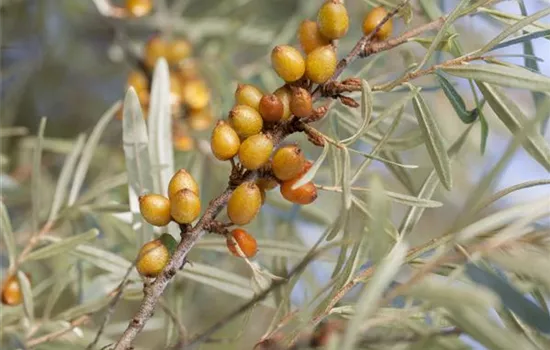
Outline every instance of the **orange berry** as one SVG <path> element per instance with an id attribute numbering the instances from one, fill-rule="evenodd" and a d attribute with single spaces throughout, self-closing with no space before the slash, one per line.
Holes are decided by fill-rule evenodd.
<path id="1" fill-rule="evenodd" d="M 168 192 L 170 200 L 179 191 L 184 189 L 188 189 L 195 193 L 195 194 L 199 195 L 199 187 L 197 183 L 190 173 L 184 169 L 180 169 L 173 175 L 168 185 Z"/>
<path id="2" fill-rule="evenodd" d="M 308 20 L 304 20 L 300 25 L 298 32 L 298 39 L 302 48 L 306 54 L 312 51 L 318 47 L 323 46 L 330 44 L 330 40 L 322 35 L 319 29 L 317 23 L 314 21 Z"/>
<path id="3" fill-rule="evenodd" d="M 315 186 L 311 181 L 302 186 L 292 190 L 292 186 L 301 178 L 299 177 L 291 180 L 285 181 L 281 184 L 280 191 L 283 197 L 287 200 L 293 203 L 297 204 L 306 205 L 312 203 L 317 197 L 317 190 Z"/>
<path id="4" fill-rule="evenodd" d="M 13 306 L 21 304 L 23 300 L 23 296 L 18 278 L 16 274 L 15 274 L 8 277 L 4 282 L 2 286 L 2 291 L 1 300 L 4 305 Z"/>
<path id="5" fill-rule="evenodd" d="M 325 37 L 332 40 L 341 38 L 347 33 L 349 26 L 349 19 L 347 11 L 344 5 L 338 0 L 327 0 L 321 7 L 318 13 L 317 23 L 320 31 Z"/>
<path id="6" fill-rule="evenodd" d="M 144 109 L 149 106 L 150 101 L 150 97 L 149 90 L 145 89 L 141 90 L 136 90 L 136 91 L 141 108 Z"/>
<path id="7" fill-rule="evenodd" d="M 265 95 L 261 98 L 259 106 L 259 111 L 263 119 L 268 122 L 276 122 L 280 120 L 283 116 L 284 112 L 284 106 L 280 99 L 274 94 L 268 94 L 270 95 Z"/>
<path id="8" fill-rule="evenodd" d="M 246 139 L 242 142 L 238 152 L 239 160 L 243 167 L 250 170 L 257 170 L 268 162 L 273 150 L 273 143 L 271 138 L 265 134 L 261 133 L 252 136 Z"/>
<path id="9" fill-rule="evenodd" d="M 200 199 L 196 193 L 189 189 L 185 188 L 175 193 L 171 198 L 171 215 L 175 221 L 181 224 L 189 224 L 199 217 L 201 209 Z"/>
<path id="10" fill-rule="evenodd" d="M 170 259 L 170 254 L 167 248 L 158 238 L 143 245 L 138 254 L 138 260 L 137 258 L 136 268 L 140 275 L 147 277 L 157 277 L 162 271 Z"/>
<path id="11" fill-rule="evenodd" d="M 227 214 L 232 223 L 239 225 L 244 225 L 252 221 L 259 211 L 261 206 L 261 192 L 258 186 L 252 182 L 244 182 L 234 190 L 227 204 Z"/>
<path id="12" fill-rule="evenodd" d="M 252 85 L 246 84 L 238 84 L 237 88 L 234 95 L 235 97 L 235 101 L 236 105 L 246 105 L 253 108 L 258 111 L 261 98 L 262 98 L 263 94 L 259 89 Z"/>
<path id="13" fill-rule="evenodd" d="M 126 10 L 134 17 L 141 17 L 146 15 L 150 13 L 153 7 L 153 5 L 152 0 L 126 0 L 125 7 L 126 5 Z"/>
<path id="14" fill-rule="evenodd" d="M 186 59 L 186 60 L 179 62 L 177 66 L 176 73 L 180 81 L 180 85 L 184 85 L 187 81 L 199 79 L 200 73 L 198 65 L 196 61 L 192 59 Z"/>
<path id="15" fill-rule="evenodd" d="M 213 119 L 212 110 L 208 107 L 198 110 L 189 110 L 188 121 L 190 128 L 197 131 L 202 131 L 208 129 L 212 123 L 214 118 Z"/>
<path id="16" fill-rule="evenodd" d="M 306 89 L 302 88 L 294 88 L 292 92 L 292 97 L 290 103 L 290 109 L 291 113 L 298 117 L 306 117 L 310 116 L 313 110 L 312 98 L 310 93 Z"/>
<path id="17" fill-rule="evenodd" d="M 181 88 L 181 99 L 183 103 L 193 109 L 199 110 L 205 108 L 208 104 L 210 100 L 210 92 L 208 86 L 203 80 L 195 79 L 185 82 Z"/>
<path id="18" fill-rule="evenodd" d="M 181 61 L 191 56 L 192 51 L 192 47 L 190 43 L 186 40 L 182 39 L 177 39 L 167 44 L 167 51 L 166 56 L 167 62 L 171 65 L 177 65 Z"/>
<path id="19" fill-rule="evenodd" d="M 134 70 L 129 73 L 127 80 L 127 84 L 126 85 L 128 89 L 131 85 L 136 91 L 137 92 L 143 90 L 148 90 L 149 88 L 149 82 L 147 77 L 142 71 L 138 70 Z"/>
<path id="20" fill-rule="evenodd" d="M 166 57 L 167 46 L 165 41 L 159 36 L 155 36 L 148 41 L 145 47 L 144 58 L 144 62 L 147 67 L 152 71 L 157 61 L 160 57 Z"/>
<path id="21" fill-rule="evenodd" d="M 362 26 L 363 34 L 366 35 L 370 34 L 387 15 L 388 13 L 384 7 L 380 6 L 373 9 L 365 15 Z M 387 20 L 375 35 L 378 40 L 384 40 L 391 36 L 393 30 L 393 26 L 392 19 Z"/>
<path id="22" fill-rule="evenodd" d="M 170 206 L 170 200 L 162 195 L 156 194 L 147 194 L 139 197 L 139 202 L 140 210 L 141 214 L 146 221 L 152 225 L 157 226 L 166 226 L 171 221 Z"/>
<path id="23" fill-rule="evenodd" d="M 273 189 L 277 187 L 279 184 L 276 180 L 270 177 L 268 178 L 264 177 L 257 179 L 256 183 L 259 187 L 261 189 L 268 191 Z"/>
<path id="24" fill-rule="evenodd" d="M 275 91 L 274 94 L 275 95 L 279 98 L 283 105 L 283 115 L 282 120 L 284 120 L 288 119 L 291 115 L 290 106 L 290 102 L 292 97 L 292 93 L 288 87 L 286 86 L 282 86 Z"/>
<path id="25" fill-rule="evenodd" d="M 217 122 L 217 123 L 212 132 L 211 141 L 211 148 L 213 153 L 216 158 L 223 161 L 228 160 L 232 158 L 238 153 L 241 143 L 239 137 L 233 128 L 229 124 L 222 120 Z"/>
<path id="26" fill-rule="evenodd" d="M 233 128 L 242 139 L 246 138 L 259 133 L 263 127 L 263 120 L 261 116 L 257 110 L 247 105 L 237 105 L 232 108 L 229 114 L 229 122 Z"/>
<path id="27" fill-rule="evenodd" d="M 324 83 L 332 77 L 336 69 L 337 63 L 337 57 L 334 49 L 330 44 L 316 49 L 309 53 L 306 59 L 306 77 L 315 83 L 320 84 Z"/>
<path id="28" fill-rule="evenodd" d="M 193 149 L 194 147 L 194 139 L 184 134 L 178 134 L 173 136 L 173 143 L 175 148 L 180 151 L 188 151 Z"/>
<path id="29" fill-rule="evenodd" d="M 226 240 L 226 244 L 230 252 L 235 256 L 240 257 L 240 256 L 235 246 L 238 245 L 243 254 L 248 258 L 255 256 L 257 251 L 257 243 L 254 237 L 246 231 L 242 229 L 235 229 L 230 232 L 231 237 L 228 236 Z"/>
<path id="30" fill-rule="evenodd" d="M 278 179 L 283 181 L 290 180 L 297 177 L 302 173 L 306 160 L 304 155 L 300 148 L 295 145 L 287 145 L 278 149 L 274 154 L 272 160 L 272 170 L 274 174 Z"/>
<path id="31" fill-rule="evenodd" d="M 303 75 L 305 71 L 305 62 L 300 52 L 293 47 L 286 45 L 274 46 L 276 47 L 272 50 L 271 57 L 272 65 L 277 74 L 288 83 L 299 80 Z"/>

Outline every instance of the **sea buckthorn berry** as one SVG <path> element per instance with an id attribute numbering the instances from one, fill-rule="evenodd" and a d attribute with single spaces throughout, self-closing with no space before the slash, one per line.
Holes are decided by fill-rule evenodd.
<path id="1" fill-rule="evenodd" d="M 313 110 L 312 98 L 310 93 L 306 89 L 302 88 L 294 88 L 292 92 L 292 97 L 290 103 L 290 109 L 291 113 L 298 117 L 306 117 L 310 116 Z"/>
<path id="2" fill-rule="evenodd" d="M 2 289 L 1 300 L 4 305 L 13 306 L 21 304 L 23 300 L 23 297 L 20 284 L 16 274 L 13 274 L 6 279 L 2 285 Z"/>
<path id="3" fill-rule="evenodd" d="M 274 178 L 270 177 L 262 177 L 257 180 L 256 183 L 260 189 L 262 189 L 268 191 L 273 189 L 277 187 L 279 184 Z"/>
<path id="4" fill-rule="evenodd" d="M 143 245 L 138 254 L 138 260 L 137 258 L 136 268 L 140 275 L 147 277 L 157 277 L 162 271 L 170 259 L 170 254 L 167 248 L 158 238 Z"/>
<path id="5" fill-rule="evenodd" d="M 183 39 L 177 39 L 167 44 L 167 51 L 166 56 L 167 62 L 171 65 L 177 65 L 181 61 L 187 58 L 191 55 L 192 51 L 192 46 L 187 40 Z"/>
<path id="6" fill-rule="evenodd" d="M 141 214 L 146 221 L 152 225 L 157 226 L 166 226 L 171 221 L 170 206 L 171 208 L 170 200 L 162 195 L 156 194 L 147 194 L 139 197 L 139 202 L 140 210 Z"/>
<path id="7" fill-rule="evenodd" d="M 274 94 L 268 94 L 270 95 L 265 95 L 261 98 L 259 106 L 259 111 L 263 119 L 268 122 L 276 122 L 282 119 L 284 112 L 284 106 L 280 99 Z"/>
<path id="8" fill-rule="evenodd" d="M 194 147 L 194 142 L 193 138 L 187 135 L 183 134 L 177 134 L 173 136 L 173 143 L 175 148 L 179 151 L 188 151 L 193 149 Z"/>
<path id="9" fill-rule="evenodd" d="M 375 8 L 368 12 L 364 18 L 362 26 L 363 34 L 366 35 L 370 34 L 386 16 L 388 13 L 384 7 L 380 6 Z M 391 18 L 380 27 L 379 31 L 375 34 L 375 38 L 380 40 L 384 40 L 391 36 L 393 29 L 393 24 Z"/>
<path id="10" fill-rule="evenodd" d="M 198 110 L 190 110 L 188 118 L 189 125 L 193 130 L 200 131 L 206 130 L 212 123 L 213 119 L 212 110 L 208 107 Z"/>
<path id="11" fill-rule="evenodd" d="M 145 47 L 144 60 L 145 65 L 151 70 L 153 69 L 155 65 L 157 60 L 161 57 L 165 57 L 167 49 L 166 43 L 160 36 L 155 36 L 148 41 Z"/>
<path id="12" fill-rule="evenodd" d="M 290 90 L 287 86 L 283 86 L 279 88 L 273 93 L 281 100 L 281 101 L 283 105 L 283 115 L 282 120 L 286 120 L 287 119 L 291 116 L 290 105 L 292 94 Z"/>
<path id="13" fill-rule="evenodd" d="M 127 88 L 131 86 L 136 90 L 136 92 L 143 90 L 148 90 L 149 86 L 149 82 L 147 77 L 142 71 L 136 70 L 134 70 L 129 73 L 127 80 Z"/>
<path id="14" fill-rule="evenodd" d="M 319 31 L 326 37 L 333 40 L 341 38 L 347 33 L 349 26 L 349 19 L 347 11 L 344 5 L 338 0 L 327 0 L 321 7 L 318 13 L 317 23 L 319 27 Z"/>
<path id="15" fill-rule="evenodd" d="M 193 222 L 200 215 L 201 207 L 200 199 L 196 193 L 191 190 L 186 188 L 179 191 L 175 193 L 171 199 L 171 215 L 175 221 L 181 224 L 189 224 Z"/>
<path id="16" fill-rule="evenodd" d="M 252 221 L 259 211 L 261 206 L 261 192 L 258 186 L 252 182 L 244 182 L 234 190 L 228 202 L 227 209 L 227 214 L 232 223 L 239 225 L 244 225 Z"/>
<path id="17" fill-rule="evenodd" d="M 307 54 L 312 51 L 318 47 L 323 46 L 330 44 L 330 40 L 324 36 L 319 30 L 318 24 L 314 21 L 308 20 L 304 20 L 300 25 L 298 32 L 298 38 L 301 46 L 305 53 Z"/>
<path id="18" fill-rule="evenodd" d="M 238 134 L 235 131 L 229 124 L 222 120 L 217 122 L 217 123 L 212 132 L 211 141 L 211 148 L 213 153 L 216 158 L 223 161 L 228 160 L 232 158 L 239 152 L 239 148 L 241 144 Z"/>
<path id="19" fill-rule="evenodd" d="M 150 13 L 152 9 L 153 5 L 152 0 L 126 0 L 125 7 L 126 5 L 126 10 L 134 17 L 141 17 L 146 15 Z"/>
<path id="20" fill-rule="evenodd" d="M 278 149 L 274 154 L 272 160 L 272 170 L 275 176 L 280 180 L 284 181 L 293 179 L 299 176 L 303 170 L 306 160 L 304 154 L 298 146 L 294 145 L 287 145 Z"/>
<path id="21" fill-rule="evenodd" d="M 306 59 L 306 77 L 315 83 L 320 84 L 324 83 L 332 77 L 336 69 L 337 63 L 337 57 L 334 49 L 330 44 L 316 49 L 309 53 Z"/>
<path id="22" fill-rule="evenodd" d="M 203 80 L 195 79 L 185 82 L 181 88 L 181 98 L 182 102 L 188 106 L 193 109 L 200 109 L 205 108 L 208 104 L 210 100 L 210 92 L 206 84 Z"/>
<path id="23" fill-rule="evenodd" d="M 239 84 L 236 89 L 235 94 L 235 101 L 236 105 L 246 105 L 251 107 L 258 111 L 261 98 L 262 98 L 263 94 L 259 89 L 252 85 L 246 84 Z"/>
<path id="24" fill-rule="evenodd" d="M 255 256 L 257 252 L 257 244 L 256 239 L 245 230 L 241 229 L 233 229 L 230 233 L 226 240 L 226 244 L 230 252 L 235 256 L 240 257 L 240 256 L 235 246 L 238 245 L 243 254 L 248 258 Z"/>
<path id="25" fill-rule="evenodd" d="M 263 125 L 263 120 L 261 116 L 257 110 L 247 105 L 238 105 L 233 107 L 229 114 L 229 122 L 233 128 L 242 139 L 246 138 L 259 133 L 262 129 Z"/>
<path id="26" fill-rule="evenodd" d="M 137 93 L 138 99 L 142 108 L 148 107 L 150 102 L 150 94 L 148 90 L 147 89 L 143 89 L 143 90 L 136 91 Z"/>
<path id="27" fill-rule="evenodd" d="M 306 205 L 312 203 L 317 197 L 317 190 L 315 186 L 311 181 L 296 189 L 292 189 L 292 186 L 302 177 L 298 177 L 291 180 L 285 181 L 281 184 L 280 191 L 282 196 L 287 200 L 293 203 L 297 204 Z"/>
<path id="28" fill-rule="evenodd" d="M 187 59 L 178 63 L 176 73 L 182 86 L 185 82 L 198 79 L 200 75 L 200 71 L 198 65 L 196 61 L 192 59 Z"/>
<path id="29" fill-rule="evenodd" d="M 197 183 L 190 173 L 184 169 L 180 169 L 173 175 L 170 181 L 168 186 L 168 190 L 169 198 L 172 199 L 175 194 L 181 190 L 186 189 L 190 190 L 199 196 L 199 187 Z"/>
<path id="30" fill-rule="evenodd" d="M 272 65 L 277 74 L 288 83 L 299 80 L 303 75 L 305 71 L 305 62 L 300 52 L 293 47 L 286 45 L 274 46 L 276 47 L 272 50 L 271 57 Z"/>
<path id="31" fill-rule="evenodd" d="M 264 133 L 260 133 L 249 137 L 242 142 L 238 152 L 239 160 L 243 167 L 249 170 L 257 170 L 268 162 L 273 150 L 273 143 L 271 138 Z"/>

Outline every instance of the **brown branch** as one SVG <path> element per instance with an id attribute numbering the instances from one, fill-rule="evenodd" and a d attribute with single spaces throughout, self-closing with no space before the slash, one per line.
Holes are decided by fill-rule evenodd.
<path id="1" fill-rule="evenodd" d="M 57 331 L 29 340 L 26 344 L 28 348 L 32 348 L 43 343 L 49 342 L 62 336 L 71 331 L 75 328 L 89 321 L 90 319 L 89 315 L 84 315 L 70 322 L 69 327 L 61 330 Z"/>

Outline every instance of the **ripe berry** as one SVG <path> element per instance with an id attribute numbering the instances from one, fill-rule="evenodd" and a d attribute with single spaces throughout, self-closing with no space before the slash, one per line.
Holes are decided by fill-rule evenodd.
<path id="1" fill-rule="evenodd" d="M 167 248 L 158 238 L 143 245 L 138 254 L 138 260 L 137 258 L 136 268 L 140 275 L 147 277 L 157 277 L 161 272 L 168 262 L 170 258 L 170 254 Z"/>
<path id="2" fill-rule="evenodd" d="M 200 199 L 197 194 L 189 189 L 182 189 L 174 194 L 171 198 L 171 215 L 175 221 L 181 224 L 189 224 L 193 222 L 200 215 L 201 207 Z"/>
<path id="3" fill-rule="evenodd" d="M 292 186 L 301 178 L 299 177 L 296 178 L 291 180 L 285 181 L 281 184 L 280 191 L 283 197 L 292 203 L 304 205 L 312 203 L 317 197 L 317 190 L 315 186 L 311 181 L 302 186 L 292 190 Z"/>
<path id="4" fill-rule="evenodd" d="M 3 283 L 2 288 L 1 300 L 4 305 L 13 306 L 21 304 L 23 300 L 23 297 L 20 284 L 16 274 L 15 274 L 8 277 Z"/>
<path id="5" fill-rule="evenodd" d="M 152 71 L 157 61 L 160 57 L 166 57 L 167 46 L 165 41 L 159 36 L 155 36 L 148 41 L 145 47 L 144 60 L 145 65 Z"/>
<path id="6" fill-rule="evenodd" d="M 188 106 L 193 109 L 201 109 L 205 108 L 208 104 L 210 100 L 210 92 L 206 84 L 203 80 L 198 79 L 194 79 L 189 81 L 185 82 L 181 88 L 181 98 L 182 102 Z"/>
<path id="7" fill-rule="evenodd" d="M 284 106 L 280 99 L 274 94 L 270 94 L 268 95 L 264 95 L 261 99 L 259 105 L 259 111 L 263 119 L 268 122 L 276 122 L 280 120 L 283 116 L 284 112 Z"/>
<path id="8" fill-rule="evenodd" d="M 129 73 L 127 80 L 127 88 L 131 86 L 138 92 L 144 90 L 148 90 L 149 86 L 149 82 L 147 77 L 146 76 L 142 71 L 138 70 L 134 70 Z"/>
<path id="9" fill-rule="evenodd" d="M 310 93 L 306 89 L 302 88 L 294 88 L 292 92 L 292 97 L 289 105 L 291 113 L 299 117 L 306 117 L 310 116 L 313 110 L 312 98 Z"/>
<path id="10" fill-rule="evenodd" d="M 327 45 L 316 49 L 309 53 L 306 59 L 306 77 L 315 83 L 320 84 L 324 83 L 332 77 L 336 69 L 337 63 L 337 57 L 335 51 L 331 45 Z"/>
<path id="11" fill-rule="evenodd" d="M 140 106 L 144 109 L 148 107 L 150 102 L 150 97 L 149 90 L 145 89 L 141 90 L 135 92 L 137 92 L 138 99 L 140 103 Z M 144 116 L 146 117 L 146 113 Z"/>
<path id="12" fill-rule="evenodd" d="M 257 243 L 254 237 L 246 231 L 242 229 L 235 229 L 230 232 L 231 237 L 228 236 L 226 240 L 226 244 L 231 253 L 235 256 L 240 257 L 240 256 L 235 246 L 238 245 L 243 254 L 248 258 L 255 256 L 257 252 Z"/>
<path id="13" fill-rule="evenodd" d="M 182 39 L 177 39 L 167 44 L 167 51 L 166 56 L 167 62 L 171 65 L 177 65 L 181 61 L 187 58 L 191 55 L 192 51 L 192 47 L 190 43 L 186 40 Z"/>
<path id="14" fill-rule="evenodd" d="M 290 90 L 287 86 L 282 86 L 273 93 L 281 100 L 281 101 L 283 105 L 283 115 L 282 120 L 286 120 L 287 119 L 291 116 L 290 105 L 292 94 Z"/>
<path id="15" fill-rule="evenodd" d="M 170 74 L 170 100 L 171 110 L 173 114 L 174 114 L 178 113 L 181 107 L 180 105 L 181 103 L 182 87 L 179 78 L 174 74 Z"/>
<path id="16" fill-rule="evenodd" d="M 305 53 L 307 54 L 312 51 L 317 47 L 324 46 L 330 44 L 330 40 L 322 35 L 320 31 L 316 22 L 309 20 L 304 20 L 300 25 L 298 32 L 298 38 L 301 46 Z"/>
<path id="17" fill-rule="evenodd" d="M 238 152 L 239 160 L 243 167 L 250 170 L 254 170 L 258 169 L 268 162 L 273 149 L 273 143 L 271 138 L 265 134 L 261 133 L 252 136 L 244 140 L 241 145 Z"/>
<path id="18" fill-rule="evenodd" d="M 187 151 L 192 150 L 194 146 L 194 139 L 185 134 L 178 134 L 173 136 L 173 143 L 175 148 L 180 151 Z"/>
<path id="19" fill-rule="evenodd" d="M 236 105 L 246 105 L 251 107 L 258 111 L 261 98 L 262 98 L 263 94 L 259 89 L 252 85 L 246 84 L 239 84 L 235 92 L 235 101 Z"/>
<path id="20" fill-rule="evenodd" d="M 305 71 L 305 62 L 300 52 L 293 47 L 286 45 L 274 46 L 276 47 L 272 50 L 271 57 L 272 65 L 277 74 L 288 83 L 299 80 L 303 75 Z"/>
<path id="21" fill-rule="evenodd" d="M 275 176 L 280 180 L 284 181 L 293 179 L 297 177 L 302 173 L 306 160 L 303 153 L 300 148 L 295 145 L 287 145 L 278 149 L 274 154 L 272 160 L 272 170 Z"/>
<path id="22" fill-rule="evenodd" d="M 199 187 L 197 183 L 193 177 L 184 169 L 179 169 L 173 176 L 170 181 L 168 186 L 168 190 L 169 198 L 172 199 L 175 194 L 181 190 L 186 189 L 190 190 L 199 196 Z"/>
<path id="23" fill-rule="evenodd" d="M 213 153 L 216 158 L 223 161 L 228 160 L 232 158 L 238 153 L 241 143 L 239 137 L 233 128 L 229 124 L 222 120 L 217 122 L 217 123 L 212 132 L 211 141 L 211 148 Z"/>
<path id="24" fill-rule="evenodd" d="M 152 9 L 153 5 L 152 0 L 126 0 L 125 7 L 126 5 L 126 10 L 134 17 L 141 17 L 146 15 L 150 13 Z"/>
<path id="25" fill-rule="evenodd" d="M 192 59 L 186 59 L 186 60 L 179 62 L 177 66 L 176 73 L 180 80 L 181 86 L 188 81 L 198 79 L 200 75 L 199 73 L 199 69 L 198 65 L 196 61 Z"/>
<path id="26" fill-rule="evenodd" d="M 162 195 L 156 194 L 147 194 L 139 197 L 139 201 L 140 209 L 141 214 L 146 221 L 152 225 L 157 226 L 166 226 L 171 221 L 170 206 L 171 208 L 170 200 Z"/>
<path id="27" fill-rule="evenodd" d="M 262 189 L 268 191 L 273 189 L 277 187 L 279 184 L 274 178 L 268 177 L 262 177 L 257 180 L 256 183 L 260 189 Z"/>
<path id="28" fill-rule="evenodd" d="M 259 211 L 261 206 L 261 193 L 259 187 L 252 182 L 244 182 L 235 189 L 230 198 L 227 205 L 227 214 L 232 223 L 239 225 L 244 225 L 252 221 Z"/>
<path id="29" fill-rule="evenodd" d="M 319 27 L 319 31 L 326 37 L 333 40 L 338 39 L 345 35 L 349 27 L 349 19 L 347 11 L 344 5 L 338 0 L 327 0 L 321 7 L 318 13 L 317 23 Z"/>
<path id="30" fill-rule="evenodd" d="M 229 122 L 233 128 L 242 139 L 246 138 L 259 133 L 262 129 L 263 125 L 263 120 L 261 116 L 257 110 L 247 105 L 238 105 L 233 107 L 229 114 Z"/>
<path id="31" fill-rule="evenodd" d="M 188 119 L 189 125 L 193 130 L 198 131 L 202 131 L 208 129 L 211 124 L 212 124 L 213 118 L 212 112 L 211 108 L 207 107 L 199 110 L 190 110 L 189 112 Z"/>
<path id="32" fill-rule="evenodd" d="M 375 8 L 368 12 L 364 18 L 362 26 L 363 34 L 367 35 L 371 33 L 385 17 L 388 13 L 384 7 L 380 6 Z M 378 40 L 384 40 L 388 38 L 392 34 L 393 26 L 392 19 L 387 20 L 375 35 Z"/>

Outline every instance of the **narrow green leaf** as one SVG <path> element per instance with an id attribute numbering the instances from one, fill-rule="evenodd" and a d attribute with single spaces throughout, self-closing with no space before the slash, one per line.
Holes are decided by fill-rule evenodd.
<path id="1" fill-rule="evenodd" d="M 379 263 L 391 248 L 391 241 L 385 231 L 385 225 L 386 221 L 389 217 L 390 211 L 390 205 L 384 189 L 382 181 L 377 174 L 373 174 L 370 179 L 371 192 L 368 198 L 368 208 L 372 216 L 368 223 L 369 241 L 369 257 L 375 265 Z"/>
<path id="2" fill-rule="evenodd" d="M 459 117 L 465 124 L 469 124 L 475 121 L 478 115 L 477 110 L 469 111 L 466 108 L 464 101 L 460 95 L 456 90 L 452 84 L 445 78 L 438 69 L 435 73 L 438 80 L 445 95 L 451 104 L 455 111 Z"/>
<path id="3" fill-rule="evenodd" d="M 107 110 L 99 120 L 93 129 L 86 143 L 82 152 L 82 155 L 75 171 L 73 183 L 69 194 L 68 205 L 71 206 L 76 202 L 78 195 L 83 184 L 91 161 L 98 144 L 103 133 L 109 123 L 113 118 L 120 107 L 120 102 L 117 102 Z"/>
<path id="4" fill-rule="evenodd" d="M 413 105 L 419 126 L 425 138 L 425 144 L 435 169 L 442 183 L 448 191 L 452 188 L 452 176 L 451 172 L 450 161 L 445 148 L 443 137 L 435 120 L 424 100 L 420 94 L 413 97 Z"/>
<path id="5" fill-rule="evenodd" d="M 351 202 L 352 204 L 351 195 L 351 179 L 350 175 L 351 169 L 351 162 L 350 155 L 347 148 L 342 149 L 344 162 L 343 163 L 342 179 L 341 181 L 342 185 L 343 203 L 343 207 L 347 212 L 351 207 Z"/>
<path id="6" fill-rule="evenodd" d="M 447 32 L 444 38 L 440 41 L 439 45 L 435 49 L 435 51 L 440 51 L 452 53 L 455 49 L 455 40 L 459 33 L 451 33 Z M 435 37 L 416 37 L 408 40 L 412 42 L 416 42 L 422 46 L 426 49 L 429 49 L 432 43 L 435 39 Z"/>
<path id="7" fill-rule="evenodd" d="M 395 277 L 403 263 L 407 253 L 408 246 L 405 241 L 399 240 L 384 260 L 380 264 L 371 280 L 365 286 L 358 299 L 356 307 L 355 314 L 348 324 L 341 347 L 342 350 L 350 350 L 355 349 L 355 345 L 361 330 L 364 321 L 373 315 L 378 308 L 378 304 L 384 293 Z"/>
<path id="8" fill-rule="evenodd" d="M 350 145 L 357 141 L 365 131 L 370 123 L 372 114 L 373 104 L 372 94 L 370 86 L 366 80 L 362 79 L 361 84 L 362 89 L 361 92 L 361 117 L 362 123 L 358 128 L 356 133 L 349 137 L 340 141 L 346 145 Z"/>
<path id="9" fill-rule="evenodd" d="M 18 136 L 24 136 L 28 134 L 28 129 L 24 127 L 3 127 L 0 131 L 0 139 L 3 138 Z"/>
<path id="10" fill-rule="evenodd" d="M 516 274 L 521 275 L 529 279 L 533 280 L 543 288 L 543 289 L 550 290 L 550 274 L 547 273 L 550 269 L 550 257 L 542 250 L 513 249 L 508 251 L 498 250 L 489 253 L 488 258 L 493 262 L 505 269 Z"/>
<path id="11" fill-rule="evenodd" d="M 31 191 L 32 207 L 32 226 L 33 232 L 37 232 L 40 218 L 39 217 L 41 205 L 41 193 L 43 193 L 41 186 L 41 161 L 42 157 L 44 133 L 47 119 L 43 117 L 40 122 L 36 143 L 34 147 L 32 169 L 31 185 L 32 193 Z"/>
<path id="12" fill-rule="evenodd" d="M 53 222 L 56 218 L 59 211 L 62 206 L 68 191 L 68 186 L 70 182 L 79 156 L 84 146 L 85 136 L 84 134 L 80 134 L 77 139 L 73 148 L 65 161 L 57 182 L 56 187 L 51 206 L 48 222 Z"/>
<path id="13" fill-rule="evenodd" d="M 410 164 L 405 164 L 397 162 L 373 155 L 369 153 L 359 151 L 354 149 L 348 148 L 348 151 L 358 154 L 362 155 L 363 157 L 378 161 L 382 163 L 388 164 L 397 167 L 409 169 L 414 169 L 418 168 L 418 165 Z"/>
<path id="14" fill-rule="evenodd" d="M 52 289 L 49 293 L 45 306 L 44 311 L 44 318 L 49 319 L 52 311 L 63 291 L 74 279 L 74 275 L 72 272 L 72 266 L 68 271 L 64 271 L 56 276 L 54 285 Z"/>
<path id="15" fill-rule="evenodd" d="M 61 254 L 73 249 L 80 244 L 90 240 L 95 239 L 99 235 L 99 231 L 96 229 L 92 229 L 84 233 L 72 236 L 68 238 L 63 239 L 56 243 L 51 244 L 33 251 L 26 257 L 25 261 L 29 261 L 45 259 L 53 256 Z"/>
<path id="16" fill-rule="evenodd" d="M 322 153 L 318 158 L 313 164 L 311 168 L 292 186 L 292 190 L 302 186 L 311 181 L 312 181 L 325 159 L 328 153 L 330 146 L 328 142 L 325 142 Z"/>
<path id="17" fill-rule="evenodd" d="M 389 171 L 404 187 L 411 194 L 416 192 L 414 182 L 410 173 L 404 168 L 395 166 L 390 163 L 384 163 L 385 166 Z M 401 157 L 398 152 L 393 151 L 389 150 L 382 150 L 380 153 L 383 157 L 397 163 L 402 163 Z"/>
<path id="18" fill-rule="evenodd" d="M 23 271 L 17 271 L 17 275 L 18 279 L 20 285 L 23 298 L 23 305 L 26 317 L 27 317 L 32 325 L 34 322 L 34 301 L 30 281 L 26 275 Z"/>
<path id="19" fill-rule="evenodd" d="M 489 131 L 489 126 L 487 121 L 481 109 L 477 109 L 479 115 L 480 125 L 480 150 L 482 155 L 485 153 Z"/>
<path id="20" fill-rule="evenodd" d="M 12 267 L 14 265 L 17 255 L 17 251 L 15 239 L 12 228 L 11 221 L 8 214 L 7 209 L 3 201 L 0 201 L 0 227 L 5 246 L 9 261 L 9 267 Z"/>
<path id="21" fill-rule="evenodd" d="M 77 305 L 62 312 L 57 315 L 53 320 L 68 320 L 77 318 L 83 315 L 95 313 L 108 305 L 111 300 L 111 296 L 104 296 L 95 300 L 82 304 Z"/>
<path id="22" fill-rule="evenodd" d="M 531 40 L 543 37 L 550 36 L 550 29 L 546 30 L 543 30 L 530 33 L 527 33 L 510 40 L 501 43 L 493 47 L 492 50 L 500 49 L 506 47 L 517 44 L 522 43 L 530 42 Z"/>
<path id="23" fill-rule="evenodd" d="M 171 255 L 175 252 L 178 243 L 172 235 L 164 233 L 159 238 L 163 245 L 167 248 Z"/>
<path id="24" fill-rule="evenodd" d="M 449 74 L 456 76 L 475 80 L 479 82 L 484 82 L 509 87 L 529 89 L 529 90 L 550 92 L 550 78 L 518 67 L 516 68 L 493 64 L 469 64 L 463 65 L 442 67 L 442 70 Z"/>
<path id="25" fill-rule="evenodd" d="M 517 106 L 513 101 L 509 100 L 508 97 L 497 88 L 485 83 L 477 83 L 479 89 L 495 113 L 510 131 L 514 135 L 520 135 L 524 149 L 538 162 L 547 170 L 550 171 L 550 146 L 539 132 L 533 128 L 530 130 L 524 130 L 528 119 Z"/>
<path id="26" fill-rule="evenodd" d="M 92 264 L 105 271 L 107 271 L 117 275 L 124 276 L 126 272 L 132 264 L 131 262 L 118 255 L 108 251 L 85 244 L 80 244 L 75 249 L 70 251 L 71 254 Z M 136 271 L 134 277 L 139 278 Z M 60 242 L 59 238 L 57 241 Z"/>

